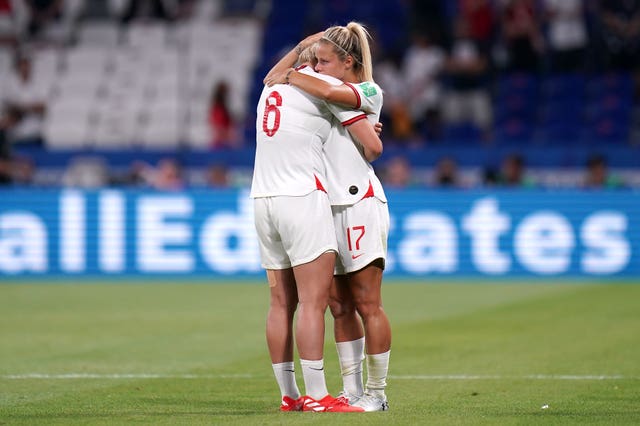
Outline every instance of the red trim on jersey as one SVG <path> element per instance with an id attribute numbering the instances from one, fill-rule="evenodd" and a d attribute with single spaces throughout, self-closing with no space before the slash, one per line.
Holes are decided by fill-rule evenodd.
<path id="1" fill-rule="evenodd" d="M 316 185 L 316 189 L 322 191 L 326 193 L 327 192 L 318 178 L 314 173 L 314 176 Z"/>
<path id="2" fill-rule="evenodd" d="M 367 191 L 362 198 L 363 199 L 367 198 L 374 197 L 374 190 L 371 181 L 369 181 L 369 187 Z"/>
<path id="3" fill-rule="evenodd" d="M 301 65 L 297 67 L 293 68 L 297 71 L 299 71 L 307 67 L 308 66 L 304 64 L 302 65 Z"/>
<path id="4" fill-rule="evenodd" d="M 368 118 L 367 117 L 367 115 L 363 113 L 363 114 L 360 115 L 350 119 L 341 123 L 343 126 L 347 126 L 352 124 L 360 120 Z"/>
<path id="5" fill-rule="evenodd" d="M 345 85 L 352 89 L 355 94 L 357 99 L 357 103 L 355 107 L 355 109 L 360 109 L 361 105 L 361 99 L 360 95 L 358 91 L 352 84 L 348 82 L 344 82 Z"/>

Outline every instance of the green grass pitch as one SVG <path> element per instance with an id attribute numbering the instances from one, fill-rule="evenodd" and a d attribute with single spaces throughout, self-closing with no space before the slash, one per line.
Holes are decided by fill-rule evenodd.
<path id="1" fill-rule="evenodd" d="M 525 281 L 493 284 L 485 281 L 387 282 L 384 287 L 385 309 L 392 323 L 393 339 L 388 390 L 390 412 L 355 414 L 311 413 L 279 413 L 279 392 L 272 373 L 264 336 L 268 291 L 266 284 L 254 282 L 216 283 L 141 282 L 64 284 L 13 282 L 0 285 L 0 425 L 31 424 L 167 424 L 320 424 L 492 425 L 640 424 L 640 285 L 634 283 Z M 329 390 L 336 395 L 341 384 L 331 332 L 332 322 L 328 316 L 325 364 Z"/>

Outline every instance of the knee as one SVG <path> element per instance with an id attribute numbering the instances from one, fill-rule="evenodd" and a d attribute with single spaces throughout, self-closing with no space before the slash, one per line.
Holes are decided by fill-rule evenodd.
<path id="1" fill-rule="evenodd" d="M 382 312 L 382 308 L 379 303 L 372 301 L 359 301 L 356 305 L 356 309 L 358 313 L 363 319 L 365 322 L 369 318 L 379 316 Z"/>
<path id="2" fill-rule="evenodd" d="M 269 307 L 272 314 L 293 319 L 295 315 L 296 310 L 297 306 L 290 306 L 283 304 L 273 304 Z"/>
<path id="3" fill-rule="evenodd" d="M 334 299 L 332 298 L 329 303 L 330 310 L 332 315 L 334 319 L 338 319 L 346 317 L 355 314 L 356 309 L 352 303 L 345 301 Z"/>
<path id="4" fill-rule="evenodd" d="M 280 312 L 282 314 L 290 317 L 294 317 L 297 307 L 297 301 L 292 300 L 288 300 L 284 298 L 272 298 L 270 308 L 274 311 Z"/>

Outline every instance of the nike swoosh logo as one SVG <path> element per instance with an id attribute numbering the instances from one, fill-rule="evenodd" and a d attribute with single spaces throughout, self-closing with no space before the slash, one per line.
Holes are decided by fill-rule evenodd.
<path id="1" fill-rule="evenodd" d="M 294 373 L 296 371 L 293 370 L 285 369 L 282 371 L 290 372 Z"/>
<path id="2" fill-rule="evenodd" d="M 360 253 L 362 254 L 354 255 L 350 256 L 352 257 L 352 260 L 354 260 L 364 255 L 364 253 Z"/>
<path id="3" fill-rule="evenodd" d="M 323 371 L 324 369 L 323 367 L 318 369 L 318 368 L 309 367 L 309 369 L 311 369 L 317 371 Z"/>

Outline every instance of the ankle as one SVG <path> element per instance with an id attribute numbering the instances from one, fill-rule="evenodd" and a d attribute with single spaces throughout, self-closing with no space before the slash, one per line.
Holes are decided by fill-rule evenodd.
<path id="1" fill-rule="evenodd" d="M 384 389 L 375 389 L 367 388 L 365 392 L 365 394 L 367 394 L 383 400 L 387 398 L 386 397 Z"/>

